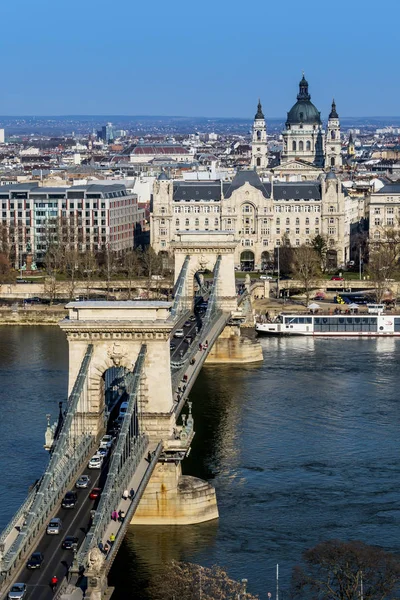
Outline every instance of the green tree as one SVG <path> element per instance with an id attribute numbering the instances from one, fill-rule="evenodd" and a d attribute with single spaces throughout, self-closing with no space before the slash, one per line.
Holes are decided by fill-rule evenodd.
<path id="1" fill-rule="evenodd" d="M 327 600 L 359 600 L 362 594 L 363 600 L 382 600 L 391 597 L 392 592 L 396 592 L 400 583 L 400 557 L 376 547 L 368 545 L 360 541 L 343 542 L 336 540 L 330 540 L 321 543 L 303 553 L 303 564 L 294 568 L 292 576 L 292 589 L 293 599 L 316 598 Z"/>
<path id="2" fill-rule="evenodd" d="M 326 238 L 318 234 L 311 241 L 311 245 L 320 258 L 321 264 L 321 268 L 324 272 L 326 268 L 326 257 L 328 246 L 327 248 L 327 243 Z"/>
<path id="3" fill-rule="evenodd" d="M 296 248 L 293 256 L 292 271 L 294 277 L 299 280 L 304 290 L 306 297 L 306 306 L 308 306 L 312 289 L 316 286 L 317 281 L 321 274 L 320 261 L 318 254 L 316 252 L 311 246 L 305 245 Z"/>

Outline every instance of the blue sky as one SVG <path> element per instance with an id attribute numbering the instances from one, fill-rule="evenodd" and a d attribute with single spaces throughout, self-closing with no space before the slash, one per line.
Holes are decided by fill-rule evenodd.
<path id="1" fill-rule="evenodd" d="M 368 0 L 294 0 L 246 2 L 242 0 L 154 0 L 145 2 L 138 0 L 10 0 L 2 3 L 0 115 L 57 115 L 70 114 L 157 115 L 252 117 L 260 95 L 266 116 L 283 117 L 294 102 L 301 73 L 305 71 L 313 101 L 326 118 L 331 100 L 334 96 L 341 116 L 400 116 L 397 30 L 400 13 L 400 0 L 386 0 L 381 11 L 379 3 Z"/>

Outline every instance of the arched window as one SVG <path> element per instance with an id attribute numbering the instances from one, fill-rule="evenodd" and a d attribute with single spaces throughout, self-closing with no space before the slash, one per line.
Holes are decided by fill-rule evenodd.
<path id="1" fill-rule="evenodd" d="M 296 141 L 293 141 L 292 144 L 292 151 L 296 151 L 297 149 Z"/>
<path id="2" fill-rule="evenodd" d="M 332 140 L 336 139 L 336 133 L 333 129 L 331 132 L 331 138 Z"/>
<path id="3" fill-rule="evenodd" d="M 304 149 L 304 145 L 303 141 L 300 141 L 299 144 L 299 151 L 303 151 Z"/>
<path id="4" fill-rule="evenodd" d="M 331 157 L 331 162 L 330 160 L 331 164 L 331 167 L 335 166 L 335 157 Z"/>
<path id="5" fill-rule="evenodd" d="M 259 166 L 257 167 L 261 166 L 261 159 L 259 156 L 256 160 L 256 166 Z"/>
<path id="6" fill-rule="evenodd" d="M 307 151 L 311 151 L 311 143 L 312 142 L 308 141 L 306 143 L 306 149 Z"/>
<path id="7" fill-rule="evenodd" d="M 261 140 L 261 131 L 258 130 L 256 134 L 257 138 L 257 140 Z"/>

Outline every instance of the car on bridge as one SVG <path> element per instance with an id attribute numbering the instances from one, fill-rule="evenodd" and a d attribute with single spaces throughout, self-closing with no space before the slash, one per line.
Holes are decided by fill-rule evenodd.
<path id="1" fill-rule="evenodd" d="M 77 537 L 73 536 L 66 536 L 62 543 L 62 549 L 67 550 L 73 550 L 77 548 L 79 540 Z"/>
<path id="2" fill-rule="evenodd" d="M 176 344 L 172 343 L 170 343 L 170 351 L 172 351 L 176 349 Z"/>
<path id="3" fill-rule="evenodd" d="M 196 321 L 196 317 L 195 315 L 191 315 L 189 318 L 189 321 L 192 322 Z"/>
<path id="4" fill-rule="evenodd" d="M 11 600 L 22 600 L 25 596 L 27 591 L 27 587 L 25 583 L 14 583 L 11 588 L 8 594 L 8 599 Z"/>
<path id="5" fill-rule="evenodd" d="M 98 455 L 99 454 L 95 454 L 90 460 L 88 464 L 88 468 L 91 469 L 100 469 L 102 466 L 104 458 L 103 457 Z"/>
<path id="6" fill-rule="evenodd" d="M 40 569 L 44 561 L 44 557 L 42 553 L 40 552 L 34 552 L 31 556 L 27 563 L 27 568 L 33 570 Z"/>
<path id="7" fill-rule="evenodd" d="M 188 336 L 185 336 L 184 340 L 185 338 L 185 340 L 188 344 L 189 346 L 192 343 L 193 339 L 191 335 L 186 335 Z"/>
<path id="8" fill-rule="evenodd" d="M 68 491 L 63 498 L 61 506 L 66 509 L 74 508 L 76 505 L 78 500 L 77 493 L 73 491 Z"/>
<path id="9" fill-rule="evenodd" d="M 175 338 L 182 338 L 184 337 L 184 333 L 183 329 L 178 329 L 173 333 L 175 334 L 173 334 Z"/>
<path id="10" fill-rule="evenodd" d="M 104 435 L 101 440 L 99 445 L 100 449 L 110 449 L 112 446 L 114 442 L 115 438 L 111 435 Z"/>
<path id="11" fill-rule="evenodd" d="M 187 320 L 186 322 L 185 320 L 184 327 L 189 327 L 193 324 L 192 323 L 190 320 Z"/>
<path id="12" fill-rule="evenodd" d="M 94 487 L 96 488 L 93 488 L 89 495 L 90 500 L 94 500 L 100 497 L 102 490 L 102 488 Z"/>
<path id="13" fill-rule="evenodd" d="M 100 447 L 97 451 L 97 455 L 102 457 L 105 458 L 106 458 L 109 452 L 109 449 Z"/>
<path id="14" fill-rule="evenodd" d="M 61 519 L 56 517 L 52 519 L 49 523 L 45 532 L 49 535 L 57 535 L 61 532 L 62 528 L 62 523 Z"/>
<path id="15" fill-rule="evenodd" d="M 87 475 L 81 475 L 83 476 L 79 477 L 75 485 L 76 488 L 82 488 L 84 489 L 89 487 L 91 481 L 89 476 Z"/>

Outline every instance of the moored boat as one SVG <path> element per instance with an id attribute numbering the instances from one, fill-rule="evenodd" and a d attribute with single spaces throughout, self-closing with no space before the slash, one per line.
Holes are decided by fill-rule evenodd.
<path id="1" fill-rule="evenodd" d="M 314 315 L 310 314 L 305 315 L 297 314 L 283 313 L 272 320 L 261 322 L 256 322 L 255 328 L 258 334 L 263 335 L 287 335 L 318 336 L 364 336 L 368 337 L 377 336 L 400 336 L 400 315 L 346 314 L 342 315 L 318 314 Z"/>

